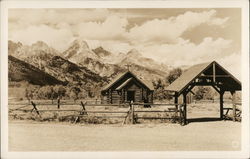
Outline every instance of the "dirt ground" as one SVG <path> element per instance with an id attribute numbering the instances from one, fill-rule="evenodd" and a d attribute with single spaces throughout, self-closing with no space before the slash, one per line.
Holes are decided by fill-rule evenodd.
<path id="1" fill-rule="evenodd" d="M 186 150 L 201 151 L 205 150 L 210 151 L 231 150 L 229 151 L 240 150 L 240 134 L 241 124 L 238 122 L 227 121 L 193 122 L 183 127 L 177 124 L 148 124 L 126 125 L 83 125 L 44 123 L 33 123 L 15 122 L 9 122 L 9 150 L 12 151 L 175 151 L 177 150 L 182 151 Z"/>

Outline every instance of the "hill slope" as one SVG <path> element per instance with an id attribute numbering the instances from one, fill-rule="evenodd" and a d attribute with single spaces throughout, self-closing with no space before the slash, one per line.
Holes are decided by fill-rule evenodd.
<path id="1" fill-rule="evenodd" d="M 63 82 L 50 75 L 31 65 L 14 57 L 10 55 L 8 57 L 8 64 L 9 72 L 8 70 L 9 81 L 13 81 L 17 82 L 22 81 L 27 81 L 32 84 L 39 85 L 48 85 L 63 84 Z"/>

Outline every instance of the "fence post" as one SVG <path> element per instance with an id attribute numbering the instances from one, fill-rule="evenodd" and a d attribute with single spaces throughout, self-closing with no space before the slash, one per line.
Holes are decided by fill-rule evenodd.
<path id="1" fill-rule="evenodd" d="M 60 98 L 58 96 L 57 103 L 58 109 L 60 109 Z"/>
<path id="2" fill-rule="evenodd" d="M 81 100 L 82 112 L 79 114 L 83 115 L 84 114 L 88 115 L 85 108 L 86 102 L 84 104 Z"/>
<path id="3" fill-rule="evenodd" d="M 126 123 L 127 125 L 130 121 L 131 109 L 132 108 L 130 102 L 129 104 L 129 109 L 126 116 L 125 117 L 123 123 L 124 125 Z"/>
<path id="4" fill-rule="evenodd" d="M 132 124 L 134 124 L 134 105 L 132 100 L 131 103 L 131 114 L 132 118 L 131 116 Z"/>
<path id="5" fill-rule="evenodd" d="M 31 111 L 32 113 L 34 109 L 39 116 L 40 114 L 37 108 L 35 103 L 32 101 L 31 102 L 32 106 L 33 104 L 33 109 Z"/>

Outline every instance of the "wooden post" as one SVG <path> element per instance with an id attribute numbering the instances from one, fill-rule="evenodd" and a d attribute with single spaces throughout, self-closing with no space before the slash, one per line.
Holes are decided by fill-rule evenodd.
<path id="1" fill-rule="evenodd" d="M 174 96 L 175 110 L 175 118 L 178 119 L 178 94 L 176 92 Z"/>
<path id="2" fill-rule="evenodd" d="M 57 106 L 59 110 L 60 108 L 60 98 L 58 97 L 57 102 Z"/>
<path id="3" fill-rule="evenodd" d="M 174 101 L 176 109 L 178 109 L 178 96 L 176 92 L 174 96 Z"/>
<path id="4" fill-rule="evenodd" d="M 183 101 L 184 111 L 183 109 L 184 113 L 183 111 L 184 115 L 184 125 L 185 125 L 187 121 L 186 122 L 187 118 L 187 106 L 186 95 L 188 94 L 184 93 L 183 94 Z"/>
<path id="5" fill-rule="evenodd" d="M 112 91 L 113 90 L 109 89 L 109 94 L 110 100 L 110 104 L 112 104 Z"/>
<path id="6" fill-rule="evenodd" d="M 86 102 L 84 104 L 81 100 L 82 112 L 79 114 L 83 115 L 84 114 L 88 115 L 85 108 Z"/>
<path id="7" fill-rule="evenodd" d="M 184 105 L 178 105 L 179 107 L 179 122 L 181 126 L 182 124 L 183 115 L 181 114 L 183 114 L 182 110 L 182 106 Z"/>
<path id="8" fill-rule="evenodd" d="M 234 91 L 230 91 L 232 96 L 233 112 L 232 116 L 233 114 L 233 121 L 236 121 L 236 103 L 235 105 L 236 101 L 236 92 Z"/>
<path id="9" fill-rule="evenodd" d="M 216 76 L 215 63 L 213 61 L 213 82 L 215 83 L 216 82 L 216 78 L 214 77 Z"/>
<path id="10" fill-rule="evenodd" d="M 141 102 L 144 103 L 143 90 L 143 88 L 141 88 Z"/>
<path id="11" fill-rule="evenodd" d="M 119 104 L 123 103 L 122 100 L 123 94 L 123 90 L 122 90 L 118 93 L 120 96 Z"/>
<path id="12" fill-rule="evenodd" d="M 82 109 L 79 114 L 80 115 L 76 117 L 74 123 L 75 125 L 77 122 L 81 122 L 80 121 L 81 114 L 82 115 L 86 114 L 87 116 L 87 113 L 85 107 L 85 106 L 87 102 L 83 103 L 81 100 L 80 104 L 81 102 Z"/>
<path id="13" fill-rule="evenodd" d="M 220 118 L 222 121 L 223 117 L 223 102 L 224 104 L 223 100 L 224 90 L 221 90 L 220 93 Z"/>
<path id="14" fill-rule="evenodd" d="M 33 109 L 31 111 L 32 113 L 34 109 L 39 116 L 40 114 L 37 108 L 35 103 L 32 101 L 31 102 L 32 106 L 33 104 Z"/>
<path id="15" fill-rule="evenodd" d="M 134 105 L 132 100 L 131 102 L 131 116 L 132 124 L 134 124 Z"/>
<path id="16" fill-rule="evenodd" d="M 151 92 L 151 101 L 149 102 L 153 103 L 153 91 L 149 91 Z"/>
<path id="17" fill-rule="evenodd" d="M 108 90 L 105 94 L 107 98 L 106 103 L 109 104 L 110 103 L 109 100 L 109 94 Z"/>

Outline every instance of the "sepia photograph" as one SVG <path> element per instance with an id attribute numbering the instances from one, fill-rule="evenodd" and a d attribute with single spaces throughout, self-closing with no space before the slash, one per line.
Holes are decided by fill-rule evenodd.
<path id="1" fill-rule="evenodd" d="M 2 124 L 5 132 L 3 137 L 5 157 L 19 158 L 20 153 L 27 153 L 29 158 L 38 157 L 47 158 L 41 155 L 35 156 L 40 152 L 71 152 L 63 157 L 69 156 L 81 159 L 73 153 L 83 153 L 87 157 L 106 158 L 100 155 L 105 152 L 118 153 L 114 156 L 126 158 L 126 153 L 135 152 L 139 154 L 128 158 L 142 158 L 146 157 L 144 153 L 159 153 L 155 156 L 149 155 L 153 158 L 170 158 L 160 152 L 171 152 L 180 158 L 183 152 L 198 152 L 211 153 L 211 155 L 199 155 L 195 153 L 184 156 L 189 157 L 210 158 L 214 157 L 223 158 L 246 158 L 249 153 L 249 122 L 249 50 L 245 50 L 248 35 L 249 23 L 245 24 L 247 8 L 242 7 L 249 2 L 242 0 L 234 7 L 223 7 L 221 3 L 200 7 L 190 4 L 186 7 L 178 3 L 169 7 L 167 2 L 131 2 L 113 2 L 97 1 L 92 3 L 73 1 L 70 8 L 68 3 L 32 3 L 28 2 L 18 5 L 6 2 L 2 12 L 8 12 L 1 21 L 3 41 L 1 55 L 1 118 L 5 118 Z"/>

